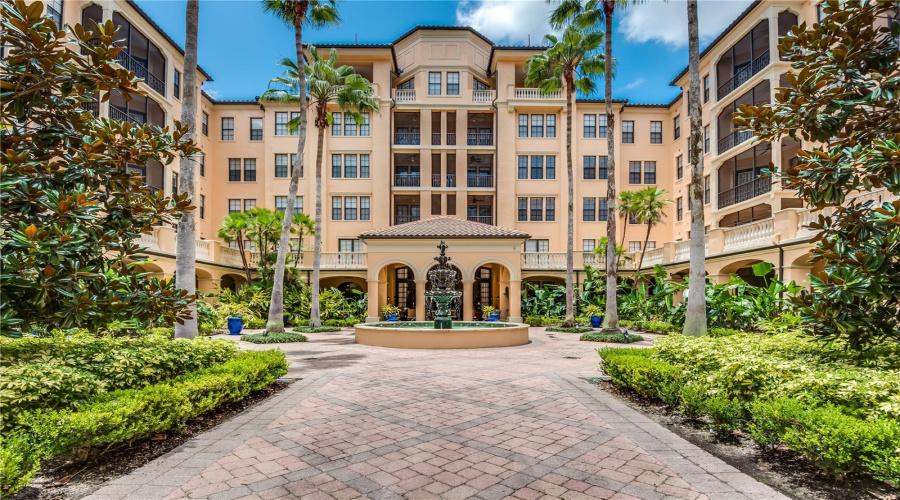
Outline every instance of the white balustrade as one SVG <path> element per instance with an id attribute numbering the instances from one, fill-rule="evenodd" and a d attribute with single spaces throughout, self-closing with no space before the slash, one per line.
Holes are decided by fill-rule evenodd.
<path id="1" fill-rule="evenodd" d="M 195 245 L 195 259 L 211 260 L 211 256 L 209 246 L 211 243 L 211 241 L 205 240 L 196 240 Z"/>
<path id="2" fill-rule="evenodd" d="M 235 249 L 225 246 L 221 246 L 219 254 L 220 258 L 220 262 L 223 264 L 236 266 L 243 267 L 243 260 L 241 256 L 241 252 Z"/>
<path id="3" fill-rule="evenodd" d="M 367 266 L 366 252 L 321 252 L 321 269 L 361 269 Z"/>
<path id="4" fill-rule="evenodd" d="M 416 98 L 414 89 L 395 89 L 395 100 L 398 102 L 415 102 Z"/>
<path id="5" fill-rule="evenodd" d="M 592 252 L 582 252 L 582 261 L 583 265 L 600 268 L 605 267 L 605 254 L 596 254 Z"/>
<path id="6" fill-rule="evenodd" d="M 494 95 L 494 90 L 473 90 L 473 102 L 480 104 L 489 104 L 493 101 Z"/>
<path id="7" fill-rule="evenodd" d="M 690 254 L 690 240 L 686 240 L 682 241 L 677 241 L 675 244 L 675 249 L 674 262 L 678 262 L 685 261 L 689 260 Z"/>
<path id="8" fill-rule="evenodd" d="M 759 221 L 725 229 L 725 239 L 724 252 L 751 247 L 764 247 L 772 244 L 772 239 L 774 235 L 774 219 L 770 218 Z"/>
<path id="9" fill-rule="evenodd" d="M 538 88 L 522 88 L 516 87 L 514 90 L 514 97 L 521 99 L 540 99 L 561 98 L 561 91 L 558 91 L 550 93 L 544 93 Z"/>
<path id="10" fill-rule="evenodd" d="M 557 270 L 566 268 L 566 252 L 526 252 L 522 254 L 522 268 L 527 269 L 532 269 Z"/>
<path id="11" fill-rule="evenodd" d="M 148 250 L 159 251 L 159 245 L 157 235 L 155 231 L 149 234 L 145 233 L 141 233 L 138 242 L 139 246 Z"/>
<path id="12" fill-rule="evenodd" d="M 653 248 L 645 251 L 642 266 L 645 267 L 652 267 L 659 264 L 663 264 L 664 258 L 664 250 L 663 246 L 658 248 Z"/>

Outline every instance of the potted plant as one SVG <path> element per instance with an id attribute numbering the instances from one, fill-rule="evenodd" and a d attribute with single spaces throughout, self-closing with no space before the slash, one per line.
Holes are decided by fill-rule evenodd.
<path id="1" fill-rule="evenodd" d="M 593 328 L 599 328 L 602 324 L 604 317 L 604 312 L 602 308 L 596 305 L 590 305 L 585 308 L 585 314 L 589 316 L 592 329 Z"/>
<path id="2" fill-rule="evenodd" d="M 243 318 L 240 314 L 235 316 L 229 316 L 227 319 L 227 325 L 229 334 L 234 335 L 240 335 L 243 327 Z"/>
<path id="3" fill-rule="evenodd" d="M 499 321 L 500 317 L 500 312 L 494 307 L 490 305 L 486 305 L 482 307 L 483 317 L 486 321 L 494 322 L 495 321 Z"/>
<path id="4" fill-rule="evenodd" d="M 382 312 L 386 321 L 397 321 L 398 317 L 398 313 L 399 313 L 401 309 L 391 304 L 387 304 L 382 308 Z"/>

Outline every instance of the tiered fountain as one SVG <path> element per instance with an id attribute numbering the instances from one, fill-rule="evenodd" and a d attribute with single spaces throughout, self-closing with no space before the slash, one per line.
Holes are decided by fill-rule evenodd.
<path id="1" fill-rule="evenodd" d="M 382 322 L 356 325 L 356 342 L 360 344 L 386 347 L 428 349 L 455 349 L 516 346 L 529 343 L 528 325 L 518 323 L 469 321 L 465 322 L 453 322 L 451 318 L 451 304 L 460 298 L 463 293 L 457 290 L 458 280 L 455 269 L 449 263 L 452 259 L 446 255 L 447 245 L 442 240 L 438 246 L 440 254 L 433 259 L 439 263 L 428 272 L 428 277 L 431 287 L 424 295 L 436 304 L 434 323 L 423 321 L 401 322 Z"/>

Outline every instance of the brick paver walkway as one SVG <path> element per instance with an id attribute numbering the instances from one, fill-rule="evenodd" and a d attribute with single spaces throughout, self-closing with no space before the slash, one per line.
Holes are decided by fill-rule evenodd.
<path id="1" fill-rule="evenodd" d="M 283 346 L 291 361 L 291 375 L 303 378 L 281 393 L 130 474 L 105 485 L 88 498 L 169 499 L 194 498 L 227 499 L 475 498 L 564 499 L 757 499 L 787 498 L 684 440 L 582 379 L 597 375 L 596 344 L 577 342 L 577 335 L 532 330 L 533 344 L 514 348 L 461 351 L 397 350 L 354 345 L 351 332 L 312 335 L 309 343 Z"/>

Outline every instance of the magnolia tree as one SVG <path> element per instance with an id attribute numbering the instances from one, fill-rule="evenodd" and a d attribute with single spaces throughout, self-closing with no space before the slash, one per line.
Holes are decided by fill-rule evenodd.
<path id="1" fill-rule="evenodd" d="M 793 164 L 777 166 L 785 186 L 797 190 L 798 196 L 814 209 L 834 209 L 825 211 L 811 227 L 819 230 L 812 260 L 824 264 L 824 276 L 811 276 L 812 290 L 794 299 L 802 309 L 806 325 L 816 334 L 825 339 L 844 338 L 852 348 L 861 349 L 883 340 L 900 340 L 900 201 L 851 203 L 847 197 L 856 192 L 883 188 L 895 197 L 900 193 L 900 24 L 896 2 L 841 2 L 829 0 L 824 8 L 825 19 L 811 27 L 802 23 L 781 39 L 779 49 L 783 57 L 792 63 L 793 71 L 786 76 L 787 86 L 778 89 L 774 103 L 761 106 L 742 105 L 735 119 L 736 125 L 751 129 L 760 140 L 773 141 L 785 136 L 805 141 Z"/>
<path id="2" fill-rule="evenodd" d="M 175 223 L 178 215 L 191 207 L 186 194 L 168 198 L 143 186 L 141 178 L 126 171 L 127 164 L 143 165 L 151 160 L 169 164 L 178 154 L 193 155 L 197 148 L 185 138 L 186 131 L 177 121 L 173 130 L 95 117 L 89 109 L 118 91 L 127 99 L 139 93 L 136 75 L 114 64 L 116 55 L 123 49 L 115 46 L 115 27 L 110 21 L 89 31 L 77 24 L 67 33 L 42 14 L 42 3 L 2 3 L 2 44 L 6 50 L 2 63 L 2 127 L 0 131 L 0 203 L 2 236 L 0 310 L 0 328 L 5 335 L 16 335 L 42 327 L 98 329 L 115 320 L 136 320 L 144 322 L 181 320 L 194 295 L 135 271 L 134 264 L 143 258 L 135 240 L 161 222 Z"/>

